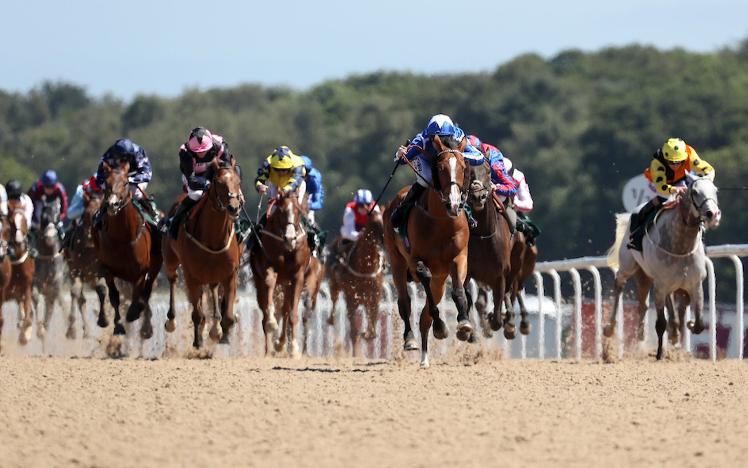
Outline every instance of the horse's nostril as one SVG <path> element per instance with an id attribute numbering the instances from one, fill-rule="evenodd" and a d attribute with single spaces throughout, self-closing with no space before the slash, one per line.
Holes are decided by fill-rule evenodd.
<path id="1" fill-rule="evenodd" d="M 706 212 L 706 217 L 711 220 L 714 216 L 714 213 L 710 210 Z"/>

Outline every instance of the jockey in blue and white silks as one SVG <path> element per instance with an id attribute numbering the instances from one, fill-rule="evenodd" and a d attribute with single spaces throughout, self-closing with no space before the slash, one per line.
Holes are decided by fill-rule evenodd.
<path id="1" fill-rule="evenodd" d="M 433 138 L 437 135 L 441 137 L 451 137 L 460 142 L 466 137 L 465 132 L 453 123 L 450 117 L 443 114 L 437 114 L 432 117 L 424 130 L 415 136 L 407 147 L 401 146 L 396 153 L 395 160 L 401 164 L 405 164 L 404 158 L 412 162 L 419 173 L 416 178 L 416 182 L 412 186 L 397 208 L 393 211 L 391 219 L 394 226 L 399 228 L 405 220 L 405 215 L 427 187 L 432 183 L 432 160 L 438 156 L 433 144 Z M 465 161 L 472 165 L 480 165 L 484 163 L 484 156 L 480 151 L 467 141 L 463 154 Z"/>
<path id="2" fill-rule="evenodd" d="M 305 172 L 306 191 L 308 198 L 308 219 L 313 223 L 315 223 L 315 212 L 322 209 L 324 202 L 324 189 L 322 183 L 322 176 L 319 170 L 313 166 L 311 159 L 307 155 L 302 155 L 301 158 L 304 162 Z"/>

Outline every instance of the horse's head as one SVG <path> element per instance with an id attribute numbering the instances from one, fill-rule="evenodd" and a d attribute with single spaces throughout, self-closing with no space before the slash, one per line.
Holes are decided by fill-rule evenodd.
<path id="1" fill-rule="evenodd" d="M 13 202 L 9 202 L 10 220 L 10 244 L 14 246 L 14 249 L 17 254 L 26 252 L 28 248 L 28 236 L 29 228 L 23 207 L 19 203 Z"/>
<path id="2" fill-rule="evenodd" d="M 440 196 L 450 216 L 457 216 L 463 208 L 464 198 L 463 189 L 465 184 L 467 171 L 463 154 L 467 141 L 464 137 L 460 142 L 452 137 L 446 137 L 434 136 L 433 145 L 437 152 L 435 163 L 437 187 Z"/>
<path id="3" fill-rule="evenodd" d="M 301 225 L 301 218 L 303 215 L 303 207 L 299 204 L 297 193 L 290 193 L 288 194 L 281 192 L 274 201 L 272 209 L 267 222 L 268 229 L 273 233 L 279 233 L 284 242 L 285 246 L 288 250 L 295 250 L 299 241 L 305 234 L 304 228 Z"/>
<path id="4" fill-rule="evenodd" d="M 11 235 L 9 221 L 5 216 L 0 216 L 0 259 L 2 259 L 7 255 L 8 251 L 8 247 Z"/>
<path id="5" fill-rule="evenodd" d="M 383 243 L 384 235 L 384 227 L 383 218 L 381 210 L 374 209 L 370 211 L 365 229 L 375 239 Z"/>
<path id="6" fill-rule="evenodd" d="M 131 194 L 129 188 L 129 178 L 128 176 L 130 167 L 128 161 L 121 161 L 118 165 L 112 166 L 104 162 L 104 169 L 107 174 L 104 191 L 104 196 L 107 202 L 107 212 L 111 215 L 115 215 L 131 201 Z"/>
<path id="7" fill-rule="evenodd" d="M 491 195 L 492 184 L 491 181 L 491 171 L 487 160 L 484 164 L 477 166 L 470 166 L 470 183 L 468 191 L 468 202 L 471 208 L 475 211 L 482 211 L 485 207 Z"/>
<path id="8" fill-rule="evenodd" d="M 40 226 L 44 227 L 42 234 L 42 240 L 45 246 L 49 248 L 56 248 L 59 239 L 57 226 L 59 221 L 61 208 L 59 199 L 56 199 L 51 202 L 45 202 L 42 208 L 40 219 Z"/>
<path id="9" fill-rule="evenodd" d="M 690 214 L 704 224 L 707 229 L 716 228 L 719 224 L 721 220 L 721 211 L 719 207 L 717 194 L 718 190 L 710 178 L 706 177 L 692 177 L 689 181 L 689 186 L 684 198 L 688 205 L 688 209 Z"/>
<path id="10" fill-rule="evenodd" d="M 211 196 L 217 208 L 221 211 L 226 211 L 234 220 L 239 216 L 244 203 L 244 199 L 241 187 L 241 181 L 233 158 L 229 163 L 219 162 L 216 158 L 212 164 L 211 169 L 212 173 L 211 180 Z"/>

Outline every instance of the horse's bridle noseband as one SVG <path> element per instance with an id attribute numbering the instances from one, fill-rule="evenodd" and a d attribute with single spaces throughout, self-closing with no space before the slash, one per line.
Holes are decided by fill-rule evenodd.
<path id="1" fill-rule="evenodd" d="M 691 205 L 695 208 L 698 215 L 698 219 L 699 223 L 703 223 L 706 221 L 701 213 L 701 209 L 708 201 L 712 201 L 718 205 L 717 200 L 711 197 L 705 197 L 701 203 L 697 203 L 693 195 L 694 191 L 694 187 L 696 184 L 705 179 L 698 178 L 693 181 L 689 188 L 689 198 Z"/>
<path id="2" fill-rule="evenodd" d="M 462 187 L 455 181 L 450 180 L 448 187 L 457 186 L 460 192 L 461 203 L 459 204 L 457 215 L 449 217 L 456 217 L 464 208 L 468 196 L 465 191 L 464 182 Z M 464 156 L 461 151 L 454 149 L 447 149 L 438 153 L 434 162 L 438 164 L 444 154 L 458 154 L 462 156 L 464 162 Z M 437 190 L 440 199 L 446 208 L 449 209 L 450 205 L 449 199 L 449 195 L 445 196 L 441 190 Z"/>

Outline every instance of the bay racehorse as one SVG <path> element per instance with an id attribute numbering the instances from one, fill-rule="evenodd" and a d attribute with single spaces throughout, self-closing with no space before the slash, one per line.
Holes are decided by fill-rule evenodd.
<path id="1" fill-rule="evenodd" d="M 513 321 L 513 307 L 507 307 L 504 315 L 505 296 L 509 289 L 508 281 L 511 269 L 511 251 L 513 239 L 508 223 L 499 211 L 500 203 L 492 191 L 490 165 L 486 162 L 479 166 L 471 166 L 470 171 L 471 175 L 468 200 L 476 225 L 471 231 L 468 252 L 468 272 L 465 284 L 472 278 L 479 284 L 479 295 L 476 305 L 485 337 L 491 336 L 489 329 L 497 330 L 504 324 L 504 338 L 513 339 L 516 333 Z M 486 316 L 486 294 L 483 289 L 487 287 L 492 291 L 494 311 Z M 468 293 L 468 305 L 472 305 L 472 299 Z"/>
<path id="2" fill-rule="evenodd" d="M 93 218 L 102 205 L 103 194 L 90 193 L 83 193 L 84 211 L 81 217 L 67 234 L 71 237 L 66 242 L 66 246 L 63 250 L 63 255 L 67 263 L 71 282 L 70 296 L 71 298 L 66 337 L 73 340 L 76 336 L 76 307 L 81 317 L 84 337 L 89 336 L 89 329 L 86 319 L 86 305 L 87 301 L 84 292 L 84 285 L 87 285 L 95 290 L 99 300 L 99 326 L 107 327 L 105 308 L 107 289 L 105 280 L 101 273 L 101 267 L 93 240 Z"/>
<path id="3" fill-rule="evenodd" d="M 34 313 L 32 295 L 33 280 L 35 269 L 35 261 L 30 254 L 29 227 L 21 203 L 17 200 L 9 200 L 8 205 L 10 220 L 10 236 L 9 247 L 13 254 L 11 262 L 11 277 L 4 300 L 14 299 L 18 304 L 19 343 L 25 345 L 30 340 Z"/>
<path id="4" fill-rule="evenodd" d="M 307 210 L 299 201 L 295 193 L 286 194 L 281 193 L 269 204 L 266 223 L 260 232 L 261 243 L 256 243 L 250 257 L 258 304 L 263 313 L 263 330 L 265 334 L 265 350 L 268 355 L 270 335 L 277 331 L 276 309 L 280 308 L 282 322 L 280 336 L 274 342 L 275 352 L 279 352 L 285 347 L 287 334 L 290 333 L 291 357 L 300 358 L 299 346 L 295 338 L 299 302 L 304 285 L 304 276 L 310 263 L 311 253 L 303 223 Z"/>
<path id="5" fill-rule="evenodd" d="M 125 335 L 125 330 L 120 318 L 120 301 L 119 292 L 115 284 L 115 278 L 119 278 L 132 286 L 132 300 L 126 315 L 126 321 L 132 322 L 138 319 L 145 310 L 145 315 L 140 332 L 142 339 L 148 339 L 152 336 L 151 311 L 149 304 L 152 288 L 162 264 L 161 239 L 160 234 L 156 228 L 148 224 L 144 216 L 134 203 L 128 179 L 129 163 L 125 161 L 118 166 L 112 167 L 105 163 L 104 168 L 107 175 L 104 190 L 104 198 L 106 202 L 106 212 L 102 222 L 101 230 L 93 229 L 93 239 L 107 285 L 110 302 L 114 310 L 114 335 Z M 105 312 L 103 306 L 100 311 L 98 324 L 106 326 Z"/>
<path id="6" fill-rule="evenodd" d="M 332 303 L 328 324 L 335 325 L 335 307 L 341 291 L 346 304 L 350 333 L 350 343 L 353 355 L 357 353 L 359 336 L 370 341 L 376 338 L 376 325 L 379 319 L 379 306 L 383 290 L 384 266 L 383 244 L 384 240 L 384 225 L 381 211 L 370 209 L 366 223 L 356 240 L 340 255 L 329 255 L 327 265 L 328 281 Z M 356 313 L 359 307 L 363 307 L 368 319 L 368 329 L 362 333 L 357 327 Z M 330 247 L 333 252 L 339 251 L 338 245 L 344 240 L 338 236 Z"/>
<path id="7" fill-rule="evenodd" d="M 167 317 L 166 330 L 170 332 L 176 328 L 175 317 L 175 288 L 178 266 L 182 267 L 188 299 L 192 306 L 192 318 L 194 329 L 193 347 L 199 349 L 202 345 L 206 320 L 202 305 L 203 287 L 209 287 L 214 320 L 209 335 L 213 340 L 228 343 L 229 333 L 236 320 L 234 313 L 238 271 L 244 245 L 238 241 L 235 229 L 235 223 L 242 210 L 244 199 L 241 189 L 241 180 L 233 159 L 228 163 L 222 163 L 216 159 L 211 163 L 209 175 L 210 185 L 205 194 L 191 212 L 187 220 L 181 224 L 176 240 L 166 236 L 163 241 L 163 251 L 166 274 L 170 285 L 170 299 Z M 172 208 L 172 215 L 181 199 Z"/>
<path id="8" fill-rule="evenodd" d="M 697 335 L 704 330 L 702 315 L 704 298 L 702 284 L 706 276 L 706 256 L 702 236 L 702 230 L 717 227 L 722 219 L 717 197 L 717 188 L 708 177 L 689 177 L 687 191 L 678 197 L 670 209 L 663 209 L 656 216 L 651 226 L 644 226 L 645 232 L 642 252 L 630 249 L 623 240 L 630 237 L 630 214 L 620 214 L 616 216 L 617 225 L 615 242 L 609 251 L 608 264 L 617 268 L 614 291 L 614 302 L 609 323 L 604 330 L 606 336 L 611 337 L 615 328 L 617 308 L 627 280 L 636 275 L 637 295 L 639 300 L 640 328 L 647 309 L 646 298 L 648 290 L 652 287 L 657 316 L 656 329 L 658 336 L 657 360 L 662 358 L 663 336 L 667 326 L 665 307 L 669 309 L 672 338 L 677 343 L 677 334 L 684 324 L 678 324 L 678 317 L 672 306 L 672 294 L 686 295 L 693 308 L 695 320 L 688 323 L 688 328 Z"/>
<path id="9" fill-rule="evenodd" d="M 44 300 L 44 317 L 43 322 L 37 315 L 37 334 L 40 338 L 44 337 L 48 329 L 56 305 L 62 306 L 63 268 L 63 260 L 60 250 L 60 234 L 58 228 L 61 205 L 59 199 L 51 202 L 43 202 L 40 218 L 40 234 L 36 241 L 37 256 L 35 260 L 34 293 L 33 297 L 36 311 L 39 315 L 41 301 Z"/>
<path id="10" fill-rule="evenodd" d="M 428 333 L 433 324 L 434 338 L 445 339 L 448 335 L 448 330 L 437 306 L 443 297 L 447 276 L 452 278 L 452 298 L 457 308 L 457 338 L 465 341 L 471 336 L 473 328 L 469 321 L 467 300 L 463 286 L 467 275 L 467 264 L 469 232 L 467 218 L 464 212 L 465 194 L 470 174 L 462 153 L 466 144 L 466 138 L 459 142 L 450 138 L 443 141 L 437 135 L 433 144 L 438 154 L 434 159 L 433 182 L 413 207 L 407 221 L 408 248 L 403 237 L 396 233 L 391 221 L 391 214 L 405 196 L 407 188 L 402 189 L 394 200 L 389 203 L 384 213 L 384 243 L 390 264 L 398 298 L 397 302 L 400 315 L 404 322 L 404 350 L 418 350 L 410 324 L 411 302 L 407 282 L 416 277 L 424 288 L 427 300 L 422 310 L 419 323 L 421 335 L 421 367 L 429 368 L 428 345 Z"/>
<path id="11" fill-rule="evenodd" d="M 3 310 L 3 305 L 5 301 L 7 290 L 11 277 L 11 260 L 8 253 L 9 243 L 11 239 L 11 230 L 9 221 L 6 216 L 0 216 L 0 351 L 1 349 L 1 336 L 4 323 Z"/>

